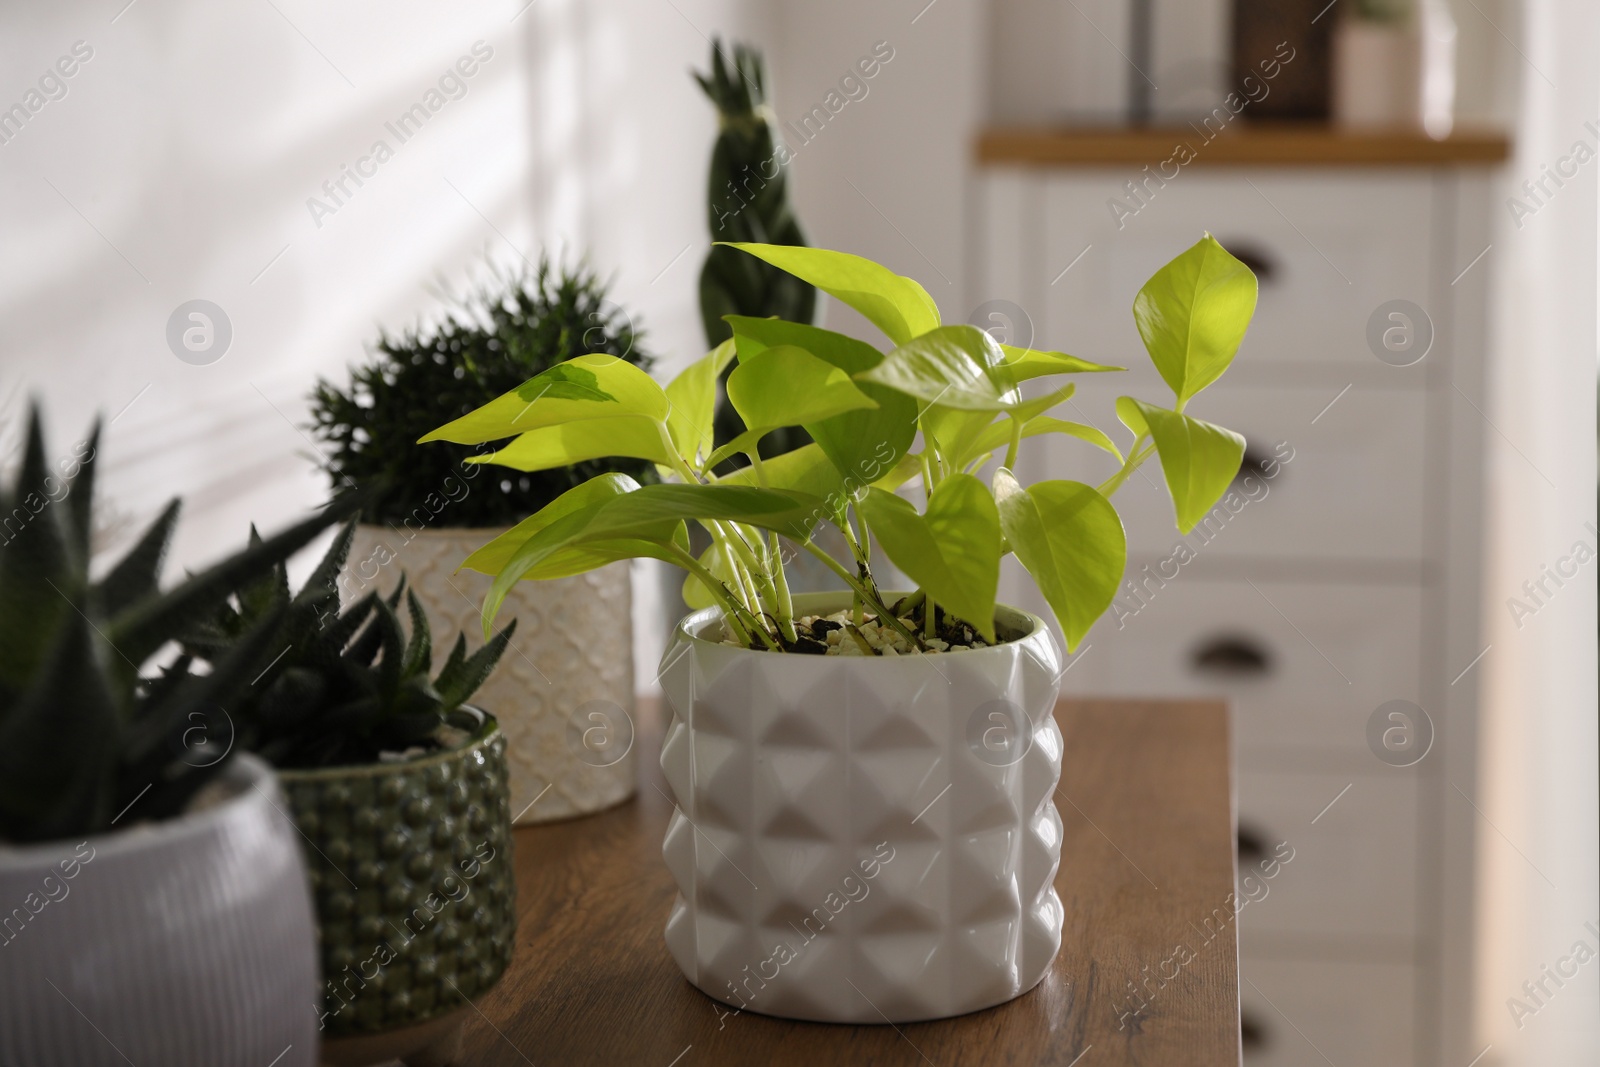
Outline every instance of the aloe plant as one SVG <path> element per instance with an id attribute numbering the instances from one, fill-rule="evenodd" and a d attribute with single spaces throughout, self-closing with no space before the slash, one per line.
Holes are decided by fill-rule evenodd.
<path id="1" fill-rule="evenodd" d="M 614 358 L 583 357 L 560 365 L 423 438 L 469 444 L 515 438 L 480 461 L 532 471 L 603 455 L 648 459 L 678 483 L 645 486 L 614 473 L 576 487 L 474 553 L 464 566 L 495 576 L 483 609 L 485 632 L 510 588 L 519 580 L 561 577 L 628 557 L 655 557 L 684 567 L 691 603 L 719 605 L 735 639 L 754 649 L 817 651 L 798 633 L 783 567 L 781 537 L 821 560 L 854 594 L 858 621 L 864 611 L 921 650 L 951 614 L 991 642 L 997 640 L 994 612 L 1002 556 L 1012 553 L 1035 580 L 1073 649 L 1111 602 L 1123 574 L 1127 545 L 1111 496 L 1152 456 L 1160 458 L 1179 530 L 1187 533 L 1223 494 L 1241 466 L 1243 437 L 1190 415 L 1187 405 L 1229 367 L 1253 313 L 1258 286 L 1252 273 L 1208 234 L 1157 272 L 1136 295 L 1134 325 L 1174 399 L 1164 406 L 1124 395 L 1115 412 L 1132 439 L 1124 451 L 1102 430 L 1050 415 L 1076 388 L 1065 376 L 1123 370 L 1055 351 L 1008 347 L 972 325 L 942 325 L 938 308 L 922 286 L 871 261 L 836 251 L 756 244 L 732 247 L 802 278 L 858 310 L 886 336 L 889 350 L 803 323 L 728 315 L 733 336 L 665 386 Z M 1063 435 L 1110 455 L 1116 471 L 1097 486 L 1058 478 L 1024 486 L 1013 473 L 1024 441 L 1043 435 Z M 726 390 L 746 429 L 721 448 L 713 446 L 711 416 L 718 374 L 736 360 Z M 868 564 L 874 543 L 920 587 L 902 603 L 888 604 Z M 767 433 L 801 424 L 814 442 L 768 459 L 757 448 Z M 837 527 L 852 558 L 836 560 L 812 539 L 822 522 Z M 687 522 L 705 527 L 711 546 L 696 556 L 688 549 Z M 748 456 L 751 465 L 723 477 L 713 470 L 734 451 Z M 1000 462 L 987 482 L 978 475 L 995 458 Z M 897 493 L 919 488 L 920 506 Z"/>
<path id="2" fill-rule="evenodd" d="M 266 664 L 275 618 L 265 614 L 202 674 L 186 654 L 150 671 L 145 668 L 186 627 L 221 604 L 237 584 L 270 570 L 355 506 L 347 499 L 265 541 L 259 541 L 163 593 L 159 586 L 160 571 L 178 518 L 179 502 L 172 500 L 126 554 L 95 581 L 90 576 L 92 506 L 99 426 L 69 455 L 50 464 L 37 408 L 30 412 L 24 452 L 14 485 L 0 489 L 0 736 L 0 839 L 21 842 L 74 838 L 178 813 L 197 790 L 223 767 L 227 753 L 227 726 L 230 711 Z"/>
<path id="3" fill-rule="evenodd" d="M 387 599 L 371 592 L 341 612 L 336 581 L 350 550 L 356 526 L 346 524 L 298 593 L 291 594 L 283 566 L 238 586 L 226 603 L 183 635 L 184 648 L 197 657 L 223 663 L 265 628 L 276 655 L 235 708 L 245 745 L 278 767 L 299 768 L 369 764 L 385 753 L 436 745 L 462 705 L 488 677 L 509 642 L 515 621 L 469 657 L 464 634 L 458 636 L 449 658 L 436 676 L 431 674 L 432 638 L 424 609 L 402 576 Z M 403 595 L 410 622 L 409 636 L 398 612 Z"/>

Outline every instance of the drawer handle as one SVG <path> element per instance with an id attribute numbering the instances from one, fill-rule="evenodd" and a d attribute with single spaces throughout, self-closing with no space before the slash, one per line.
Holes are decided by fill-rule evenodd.
<path id="1" fill-rule="evenodd" d="M 1272 659 L 1266 647 L 1254 639 L 1246 636 L 1225 634 L 1206 639 L 1192 653 L 1192 667 L 1198 672 L 1222 676 L 1256 676 L 1271 673 Z"/>
<path id="2" fill-rule="evenodd" d="M 1243 868 L 1254 868 L 1266 859 L 1268 852 L 1262 833 L 1250 824 L 1241 822 L 1236 831 L 1238 867 Z"/>
<path id="3" fill-rule="evenodd" d="M 1247 241 L 1227 241 L 1221 242 L 1230 253 L 1254 273 L 1260 283 L 1269 284 L 1276 280 L 1277 270 L 1276 262 L 1270 253 L 1263 248 Z"/>
<path id="4" fill-rule="evenodd" d="M 1275 460 L 1247 444 L 1243 453 L 1239 468 L 1234 477 L 1232 484 L 1237 485 L 1250 475 L 1255 474 L 1267 479 L 1271 479 L 1283 473 L 1282 464 L 1277 464 L 1276 474 L 1267 474 L 1275 465 Z"/>
<path id="5" fill-rule="evenodd" d="M 1243 1053 L 1248 1057 L 1251 1053 L 1259 1053 L 1268 1047 L 1268 1028 L 1256 1018 L 1254 1012 L 1247 1008 L 1241 1010 L 1240 1018 L 1241 1044 Z"/>

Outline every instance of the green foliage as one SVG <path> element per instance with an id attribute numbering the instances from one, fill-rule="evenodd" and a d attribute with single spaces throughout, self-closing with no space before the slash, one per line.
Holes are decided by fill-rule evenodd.
<path id="1" fill-rule="evenodd" d="M 1089 485 L 1067 480 L 1044 481 L 1025 488 L 1003 467 L 995 473 L 993 486 L 1005 537 L 1051 607 L 1070 645 L 1075 646 L 1114 599 L 1125 566 L 1125 537 L 1121 521 L 1110 501 Z"/>
<path id="2" fill-rule="evenodd" d="M 1257 285 L 1254 275 L 1215 241 L 1205 239 L 1160 269 L 1141 289 L 1134 303 L 1135 319 L 1144 343 L 1162 377 L 1177 396 L 1176 410 L 1227 370 L 1241 342 L 1256 305 Z"/>
<path id="3" fill-rule="evenodd" d="M 857 605 L 924 648 L 920 634 L 951 633 L 944 609 L 991 642 L 1001 559 L 1012 552 L 1037 583 L 1074 648 L 1113 599 L 1127 560 L 1124 530 L 1110 498 L 1149 457 L 1159 456 L 1181 531 L 1189 531 L 1223 494 L 1240 466 L 1243 438 L 1183 413 L 1184 406 L 1231 363 L 1254 308 L 1255 279 L 1209 235 L 1156 273 L 1137 296 L 1134 319 L 1152 359 L 1175 395 L 1171 409 L 1123 396 L 1116 412 L 1134 437 L 1125 451 L 1096 428 L 1049 415 L 1075 388 L 1056 376 L 1119 370 L 1058 352 L 1007 348 L 972 326 L 944 326 L 923 287 L 859 257 L 817 249 L 751 245 L 741 250 L 795 273 L 861 311 L 891 342 L 887 351 L 805 323 L 729 315 L 737 362 L 727 389 L 745 426 L 729 446 L 707 453 L 707 436 L 693 421 L 714 403 L 716 376 L 732 357 L 724 344 L 663 389 L 610 367 L 596 368 L 583 396 L 547 396 L 538 379 L 430 435 L 455 440 L 521 436 L 486 461 L 519 466 L 535 448 L 542 463 L 585 455 L 609 441 L 614 454 L 646 455 L 683 484 L 644 486 L 616 476 L 573 490 L 469 558 L 465 565 L 496 576 L 484 613 L 485 633 L 505 593 L 520 579 L 564 576 L 627 555 L 672 560 L 688 570 L 687 601 L 721 606 L 732 633 L 752 648 L 816 651 L 797 635 L 781 559 L 780 536 L 819 558 L 853 591 Z M 1099 487 L 1060 479 L 1023 487 L 1013 473 L 1022 441 L 1048 434 L 1079 440 L 1113 457 L 1118 470 Z M 873 542 L 921 588 L 891 609 L 869 568 Z M 759 443 L 775 426 L 799 424 L 816 441 L 767 458 Z M 812 540 L 822 522 L 837 527 L 852 555 L 835 561 Z M 688 552 L 687 522 L 703 526 L 712 544 L 697 556 Z M 750 466 L 720 475 L 716 465 L 733 450 L 743 451 Z M 988 486 L 975 473 L 1003 452 L 1003 460 Z M 920 479 L 922 508 L 897 493 Z"/>
<path id="4" fill-rule="evenodd" d="M 92 504 L 99 427 L 51 467 L 37 410 L 31 410 L 25 450 L 14 486 L 0 486 L 0 810 L 0 841 L 27 842 L 77 838 L 148 819 L 171 817 L 223 766 L 230 744 L 228 718 L 268 660 L 275 615 L 265 613 L 201 674 L 186 653 L 149 672 L 146 663 L 194 621 L 219 608 L 236 585 L 263 576 L 357 504 L 350 498 L 264 542 L 256 538 L 247 548 L 163 593 L 158 580 L 180 509 L 175 499 L 99 582 L 90 578 Z"/>
<path id="5" fill-rule="evenodd" d="M 1119 398 L 1117 406 L 1119 417 L 1134 433 L 1149 435 L 1155 444 L 1174 505 L 1178 529 L 1188 534 L 1226 490 L 1239 470 L 1246 439 L 1233 431 L 1172 411 L 1161 409 L 1129 397 Z"/>
<path id="6" fill-rule="evenodd" d="M 937 485 L 929 496 L 925 514 L 919 514 L 912 502 L 883 490 L 869 487 L 858 503 L 863 518 L 889 556 L 927 595 L 968 621 L 991 643 L 995 640 L 993 620 L 1001 554 L 1001 524 L 995 501 L 983 483 L 971 474 L 957 472 Z"/>
<path id="7" fill-rule="evenodd" d="M 440 412 L 464 415 L 538 376 L 549 401 L 588 397 L 582 365 L 568 362 L 593 355 L 647 370 L 651 363 L 629 318 L 607 300 L 605 286 L 591 272 L 558 270 L 542 261 L 536 270 L 501 276 L 453 309 L 443 324 L 433 330 L 412 329 L 397 337 L 381 336 L 369 362 L 353 368 L 348 389 L 320 380 L 311 397 L 312 432 L 322 443 L 323 467 L 336 490 L 354 484 L 370 491 L 369 520 L 398 523 L 418 513 L 443 525 L 490 528 L 506 526 L 586 480 L 614 470 L 648 482 L 653 476 L 649 463 L 622 453 L 601 453 L 562 464 L 491 474 L 469 465 L 495 437 L 447 437 L 462 447 L 417 448 L 417 438 L 438 424 Z"/>
<path id="8" fill-rule="evenodd" d="M 354 535 L 354 523 L 346 525 L 300 591 L 292 595 L 282 565 L 240 586 L 209 618 L 189 628 L 181 639 L 188 654 L 217 663 L 225 662 L 244 641 L 260 642 L 264 631 L 273 659 L 233 707 L 244 744 L 277 766 L 300 768 L 376 763 L 381 752 L 434 746 L 459 706 L 487 679 L 510 640 L 514 622 L 469 657 L 464 634 L 458 636 L 449 658 L 437 676 L 431 676 L 432 640 L 424 610 L 402 577 L 387 599 L 372 592 L 340 613 L 337 583 Z M 411 631 L 400 618 L 402 595 Z"/>
<path id="9" fill-rule="evenodd" d="M 939 326 L 940 318 L 936 304 L 920 284 L 861 257 L 828 250 L 783 246 L 775 243 L 761 244 L 734 243 L 730 246 L 804 280 L 854 308 L 886 334 L 898 346 Z"/>

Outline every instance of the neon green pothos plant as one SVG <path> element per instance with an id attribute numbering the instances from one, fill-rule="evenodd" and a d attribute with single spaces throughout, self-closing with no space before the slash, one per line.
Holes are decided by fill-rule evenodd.
<path id="1" fill-rule="evenodd" d="M 888 351 L 834 331 L 783 320 L 727 316 L 734 335 L 663 387 L 630 363 L 598 354 L 569 360 L 422 438 L 468 444 L 516 438 L 481 461 L 531 472 L 608 456 L 651 460 L 672 483 L 642 486 L 622 473 L 603 474 L 571 490 L 470 556 L 464 566 L 495 576 L 483 610 L 485 634 L 508 590 L 519 580 L 561 578 L 625 558 L 654 557 L 685 567 L 690 604 L 720 606 L 731 634 L 751 649 L 818 651 L 798 632 L 782 564 L 781 537 L 822 560 L 853 593 L 858 623 L 866 612 L 918 649 L 950 615 L 996 642 L 995 605 L 1002 556 L 1013 552 L 1037 583 L 1073 649 L 1112 601 L 1125 567 L 1125 532 L 1109 497 L 1153 454 L 1160 458 L 1180 531 L 1189 532 L 1226 490 L 1239 469 L 1245 441 L 1239 434 L 1187 415 L 1187 404 L 1229 367 L 1253 313 L 1257 292 L 1255 276 L 1208 234 L 1152 276 L 1136 297 L 1133 317 L 1151 358 L 1175 397 L 1170 407 L 1121 396 L 1115 411 L 1134 439 L 1125 453 L 1101 430 L 1048 414 L 1075 390 L 1059 376 L 1122 370 L 1053 351 L 1012 348 L 972 325 L 942 325 L 936 304 L 920 284 L 861 257 L 823 249 L 757 244 L 732 245 L 823 290 L 859 311 L 888 337 Z M 1061 433 L 1111 454 L 1121 467 L 1099 486 L 1061 479 L 1021 485 L 1013 472 L 1023 439 Z M 873 579 L 869 560 L 874 543 L 920 587 L 891 606 Z M 719 449 L 712 442 L 717 377 L 736 359 L 725 389 L 746 430 Z M 763 459 L 756 445 L 774 429 L 803 425 L 814 443 Z M 835 560 L 811 539 L 821 522 L 837 527 L 854 558 Z M 704 526 L 712 542 L 698 557 L 690 552 L 686 522 Z M 712 470 L 734 452 L 748 456 L 750 465 L 720 478 Z M 895 492 L 920 480 L 921 508 Z M 1004 460 L 987 483 L 976 474 L 996 455 Z"/>

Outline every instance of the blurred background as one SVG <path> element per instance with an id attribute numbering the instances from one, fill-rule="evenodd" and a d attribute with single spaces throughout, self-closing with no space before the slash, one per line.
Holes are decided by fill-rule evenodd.
<path id="1" fill-rule="evenodd" d="M 1241 870 L 1286 840 L 1297 854 L 1240 921 L 1247 1064 L 1557 1065 L 1600 1062 L 1600 913 L 1596 883 L 1595 374 L 1600 11 L 1579 0 L 1186 0 L 543 0 L 461 4 L 117 1 L 95 5 L 3 5 L 0 24 L 0 428 L 11 456 L 27 397 L 42 398 L 56 442 L 76 439 L 97 412 L 108 420 L 99 490 L 106 547 L 117 547 L 175 494 L 187 501 L 172 568 L 202 564 L 238 542 L 251 520 L 273 528 L 326 498 L 306 409 L 317 376 L 339 381 L 380 334 L 432 321 L 475 277 L 550 257 L 597 270 L 668 376 L 704 351 L 696 283 L 709 241 L 706 178 L 717 115 L 689 73 L 707 68 L 714 36 L 762 50 L 796 209 L 810 243 L 865 254 L 923 282 L 946 313 L 1025 342 L 1135 367 L 1144 363 L 1128 309 L 1142 279 L 1208 228 L 1259 273 L 1261 310 L 1232 373 L 1196 407 L 1251 439 L 1241 505 L 1180 545 L 1156 483 L 1129 485 L 1130 584 L 1064 676 L 1068 693 L 1225 694 L 1236 703 Z M 634 574 L 637 679 L 652 679 L 675 585 L 643 565 Z M 1070 416 L 1112 428 L 1115 386 L 1085 385 Z M 205 352 L 179 355 L 190 301 L 209 301 Z M 1087 463 L 1045 451 L 1029 475 L 1070 477 Z M 1397 755 L 1381 738 L 1395 724 L 1425 740 Z M 824 305 L 824 325 L 858 332 L 852 312 Z"/>

